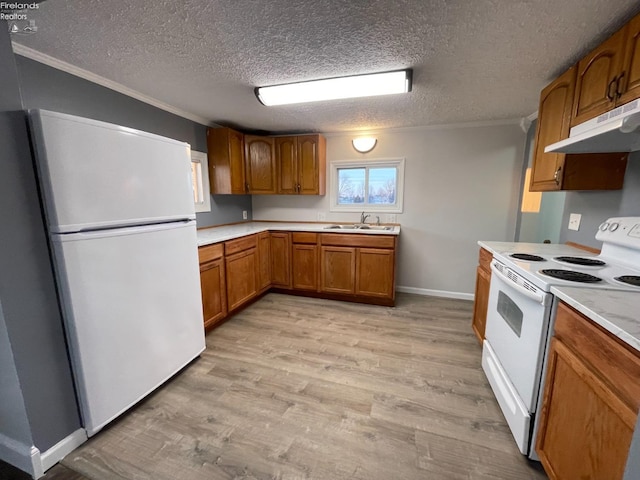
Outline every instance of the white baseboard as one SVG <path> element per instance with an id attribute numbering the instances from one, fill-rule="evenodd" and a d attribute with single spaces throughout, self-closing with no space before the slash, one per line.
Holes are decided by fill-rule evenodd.
<path id="1" fill-rule="evenodd" d="M 88 438 L 85 429 L 78 429 L 68 436 L 44 452 L 40 456 L 43 471 L 46 471 L 52 467 L 61 460 L 68 454 L 77 448 L 82 444 L 87 441 Z"/>
<path id="2" fill-rule="evenodd" d="M 30 474 L 36 479 L 43 475 L 40 458 L 40 452 L 35 446 L 27 445 L 4 435 L 0 432 L 0 459 Z"/>
<path id="3" fill-rule="evenodd" d="M 0 433 L 0 459 L 28 473 L 35 479 L 42 477 L 46 471 L 52 467 L 61 460 L 68 454 L 87 440 L 87 436 L 84 429 L 78 429 L 42 454 L 37 447 L 23 444 Z"/>
<path id="4" fill-rule="evenodd" d="M 408 293 L 427 296 L 433 296 L 437 297 L 457 299 L 468 300 L 474 300 L 474 294 L 469 293 L 455 292 L 410 287 L 401 286 L 397 286 L 396 289 L 397 292 Z"/>

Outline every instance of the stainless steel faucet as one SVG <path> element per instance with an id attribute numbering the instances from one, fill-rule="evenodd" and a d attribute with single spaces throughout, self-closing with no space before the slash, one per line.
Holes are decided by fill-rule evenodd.
<path id="1" fill-rule="evenodd" d="M 365 214 L 364 210 L 361 214 L 361 218 L 360 223 L 362 224 L 366 223 L 367 218 L 371 217 L 369 216 L 371 215 L 365 215 Z"/>

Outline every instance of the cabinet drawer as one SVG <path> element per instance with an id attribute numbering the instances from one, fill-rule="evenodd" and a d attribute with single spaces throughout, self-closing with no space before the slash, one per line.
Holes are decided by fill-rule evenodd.
<path id="1" fill-rule="evenodd" d="M 317 233 L 307 232 L 292 232 L 292 242 L 300 244 L 317 244 Z"/>
<path id="2" fill-rule="evenodd" d="M 346 246 L 355 247 L 389 248 L 394 248 L 395 244 L 395 237 L 393 236 L 372 235 L 362 234 L 321 234 L 321 241 L 322 245 Z"/>
<path id="3" fill-rule="evenodd" d="M 225 242 L 225 255 L 229 255 L 245 250 L 257 247 L 256 235 L 250 235 Z"/>
<path id="4" fill-rule="evenodd" d="M 487 250 L 483 248 L 480 248 L 479 255 L 479 264 L 481 268 L 488 272 L 490 272 L 490 264 L 492 260 L 492 254 Z"/>
<path id="5" fill-rule="evenodd" d="M 637 412 L 640 405 L 640 353 L 627 346 L 600 327 L 564 303 L 560 303 L 558 307 L 554 335 L 559 339 L 596 371 L 602 381 L 610 387 L 632 411 Z"/>
<path id="6" fill-rule="evenodd" d="M 199 263 L 202 264 L 209 261 L 217 259 L 222 257 L 224 253 L 224 248 L 222 243 L 218 243 L 199 247 L 198 251 Z"/>

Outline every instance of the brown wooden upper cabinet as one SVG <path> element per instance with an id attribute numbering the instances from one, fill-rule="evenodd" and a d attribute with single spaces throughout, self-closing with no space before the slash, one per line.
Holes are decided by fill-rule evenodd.
<path id="1" fill-rule="evenodd" d="M 211 194 L 248 194 L 245 177 L 244 154 L 244 134 L 229 128 L 208 128 L 207 133 L 208 161 Z"/>
<path id="2" fill-rule="evenodd" d="M 276 171 L 276 164 L 274 146 L 274 137 L 246 135 L 244 137 L 245 161 L 245 173 L 248 193 L 253 194 L 275 194 L 277 190 Z"/>
<path id="3" fill-rule="evenodd" d="M 324 195 L 326 186 L 326 142 L 325 137 L 317 135 L 304 135 L 280 137 L 275 137 L 275 144 L 278 185 L 278 194 L 291 194 Z"/>
<path id="4" fill-rule="evenodd" d="M 588 190 L 609 190 L 622 189 L 628 154 L 624 153 L 580 154 L 545 153 L 544 149 L 548 145 L 567 138 L 569 134 L 577 68 L 573 66 L 541 91 L 530 187 L 530 191 Z"/>
<path id="5" fill-rule="evenodd" d="M 640 97 L 640 27 L 640 15 L 634 18 L 621 29 L 578 62 L 577 78 L 571 126 L 575 126 L 610 110 L 616 106 L 626 103 Z"/>
<path id="6" fill-rule="evenodd" d="M 568 137 L 570 125 L 576 74 L 576 66 L 568 70 L 541 91 L 538 113 L 538 122 L 535 143 L 535 149 L 532 170 L 530 190 L 535 191 L 560 190 L 559 176 L 563 168 L 565 155 L 561 153 L 544 153 L 544 147 Z"/>

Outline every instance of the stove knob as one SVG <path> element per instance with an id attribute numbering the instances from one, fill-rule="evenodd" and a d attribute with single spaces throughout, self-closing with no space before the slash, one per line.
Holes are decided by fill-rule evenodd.
<path id="1" fill-rule="evenodd" d="M 611 223 L 608 228 L 610 232 L 612 232 L 616 231 L 619 227 L 620 226 L 619 223 L 615 222 L 613 223 Z"/>
<path id="2" fill-rule="evenodd" d="M 599 230 L 604 232 L 605 231 L 606 231 L 609 226 L 609 224 L 608 222 L 604 222 L 599 226 Z"/>

